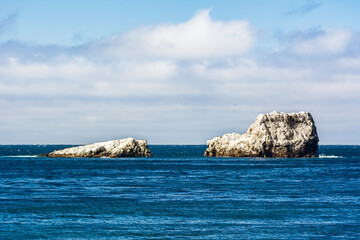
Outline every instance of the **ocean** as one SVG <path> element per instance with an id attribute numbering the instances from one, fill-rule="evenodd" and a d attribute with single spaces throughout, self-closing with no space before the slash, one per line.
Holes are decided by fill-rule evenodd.
<path id="1" fill-rule="evenodd" d="M 259 239 L 360 239 L 360 146 L 319 146 L 319 158 L 278 159 L 274 158 L 208 158 L 202 156 L 206 146 L 201 145 L 149 146 L 154 156 L 147 158 L 120 158 L 116 159 L 102 158 L 55 158 L 37 157 L 36 155 L 67 147 L 51 145 L 0 145 L 0 239 Z"/>

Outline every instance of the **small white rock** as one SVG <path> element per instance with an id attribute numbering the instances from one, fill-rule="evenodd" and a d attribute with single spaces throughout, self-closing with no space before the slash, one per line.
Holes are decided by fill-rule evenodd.
<path id="1" fill-rule="evenodd" d="M 58 150 L 42 156 L 53 157 L 147 157 L 152 155 L 150 151 L 146 140 L 136 140 L 133 138 L 122 139 L 102 142 L 76 147 L 68 148 L 62 150 Z"/>

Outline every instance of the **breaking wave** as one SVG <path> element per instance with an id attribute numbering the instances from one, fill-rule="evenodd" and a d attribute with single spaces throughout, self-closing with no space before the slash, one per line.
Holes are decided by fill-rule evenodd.
<path id="1" fill-rule="evenodd" d="M 329 155 L 324 155 L 320 154 L 319 157 L 320 158 L 343 158 L 343 156 Z"/>
<path id="2" fill-rule="evenodd" d="M 13 155 L 11 156 L 5 156 L 8 157 L 20 157 L 27 158 L 25 157 L 29 158 L 38 157 L 38 155 Z"/>

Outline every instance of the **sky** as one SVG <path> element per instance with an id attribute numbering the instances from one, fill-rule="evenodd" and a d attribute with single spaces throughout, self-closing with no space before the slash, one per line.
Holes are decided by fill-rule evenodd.
<path id="1" fill-rule="evenodd" d="M 321 144 L 360 144 L 360 1 L 354 0 L 335 1 L 307 0 L 256 0 L 252 1 L 230 0 L 215 1 L 209 0 L 185 0 L 179 1 L 151 0 L 88 1 L 0 0 L 0 144 L 82 144 L 128 137 L 148 140 L 148 144 L 205 144 L 208 139 L 232 132 L 244 133 L 259 114 L 275 111 L 288 112 L 309 111 L 314 118 Z"/>

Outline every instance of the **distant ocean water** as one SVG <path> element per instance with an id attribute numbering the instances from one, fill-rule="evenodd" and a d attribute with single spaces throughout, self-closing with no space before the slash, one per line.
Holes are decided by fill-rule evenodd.
<path id="1" fill-rule="evenodd" d="M 360 239 L 360 146 L 319 146 L 319 158 L 284 159 L 242 158 L 207 158 L 202 156 L 206 146 L 149 146 L 155 157 L 148 158 L 96 159 L 79 158 L 75 159 L 36 157 L 37 155 L 66 147 L 51 145 L 1 145 L 0 150 L 0 239 Z"/>

